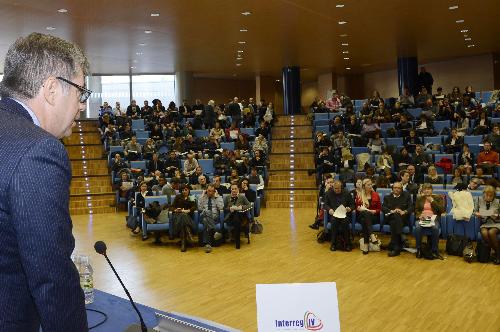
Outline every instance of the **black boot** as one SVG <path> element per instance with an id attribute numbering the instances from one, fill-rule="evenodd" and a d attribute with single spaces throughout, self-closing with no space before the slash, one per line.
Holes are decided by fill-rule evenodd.
<path id="1" fill-rule="evenodd" d="M 181 252 L 185 252 L 186 250 L 186 234 L 184 230 L 181 230 Z"/>

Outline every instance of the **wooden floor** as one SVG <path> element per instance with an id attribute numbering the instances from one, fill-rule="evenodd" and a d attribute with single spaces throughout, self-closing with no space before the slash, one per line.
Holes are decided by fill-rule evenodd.
<path id="1" fill-rule="evenodd" d="M 202 317 L 246 331 L 256 331 L 255 283 L 319 282 L 332 281 L 337 283 L 342 331 L 500 331 L 500 267 L 489 264 L 467 264 L 459 257 L 449 257 L 442 261 L 417 260 L 413 255 L 407 253 L 395 258 L 388 258 L 386 252 L 374 253 L 365 256 L 357 249 L 350 253 L 329 251 L 329 244 L 316 244 L 315 232 L 307 227 L 314 215 L 314 209 L 266 209 L 259 219 L 264 223 L 264 234 L 252 235 L 252 244 L 243 244 L 239 251 L 227 244 L 207 254 L 200 248 L 191 248 L 182 254 L 176 244 L 156 246 L 131 235 L 124 225 L 124 214 L 109 214 L 73 217 L 76 251 L 80 253 L 90 253 L 95 271 L 95 287 L 122 297 L 126 297 L 103 257 L 95 254 L 93 247 L 94 241 L 103 240 L 108 244 L 108 254 L 136 301 L 166 311 L 177 311 Z"/>

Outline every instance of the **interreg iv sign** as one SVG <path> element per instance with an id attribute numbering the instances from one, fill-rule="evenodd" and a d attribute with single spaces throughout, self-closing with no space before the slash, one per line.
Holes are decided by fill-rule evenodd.
<path id="1" fill-rule="evenodd" d="M 277 329 L 281 329 L 288 330 L 299 327 L 308 331 L 321 331 L 323 328 L 323 324 L 321 320 L 315 315 L 311 312 L 307 311 L 304 315 L 304 319 L 294 320 L 286 320 L 288 319 L 280 320 L 276 320 L 275 323 Z"/>
<path id="2" fill-rule="evenodd" d="M 291 284 L 260 284 L 256 286 L 258 330 L 267 332 L 276 331 L 312 331 L 335 332 L 340 330 L 336 284 L 332 282 L 325 283 Z"/>

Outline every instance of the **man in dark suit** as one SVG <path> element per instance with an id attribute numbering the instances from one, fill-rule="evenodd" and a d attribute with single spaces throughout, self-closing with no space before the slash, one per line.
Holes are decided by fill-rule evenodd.
<path id="1" fill-rule="evenodd" d="M 2 175 L 0 182 L 0 255 L 0 331 L 19 332 L 38 332 L 41 324 L 43 331 L 72 332 L 88 331 L 83 291 L 80 286 L 79 275 L 71 259 L 75 244 L 69 210 L 69 193 L 71 177 L 71 168 L 67 152 L 59 139 L 70 135 L 80 112 L 84 110 L 91 91 L 84 88 L 88 65 L 87 59 L 78 46 L 53 36 L 33 33 L 26 37 L 19 38 L 10 48 L 6 56 L 3 80 L 0 85 L 0 168 Z M 37 177 L 38 186 L 33 186 L 32 177 Z"/>
<path id="2" fill-rule="evenodd" d="M 344 250 L 348 251 L 352 251 L 352 245 L 350 239 L 350 228 L 349 230 L 351 212 L 354 210 L 355 206 L 353 198 L 351 194 L 343 189 L 342 181 L 335 180 L 333 184 L 333 190 L 330 190 L 325 193 L 324 210 L 328 213 L 329 217 L 332 221 L 332 240 L 330 250 L 336 251 L 338 246 L 338 235 L 340 234 L 345 242 Z M 335 217 L 334 215 L 335 211 L 340 205 L 344 206 L 347 213 L 345 218 Z"/>
<path id="3" fill-rule="evenodd" d="M 148 170 L 150 174 L 154 174 L 154 172 L 158 170 L 163 173 L 165 172 L 165 164 L 159 157 L 157 153 L 154 153 L 150 162 L 149 160 L 148 166 Z"/>
<path id="4" fill-rule="evenodd" d="M 240 249 L 240 237 L 242 222 L 247 216 L 246 212 L 251 208 L 251 204 L 244 195 L 240 195 L 239 188 L 237 184 L 232 184 L 230 189 L 232 193 L 224 198 L 224 209 L 227 214 L 226 219 L 233 228 L 233 236 L 235 241 L 235 245 L 236 249 Z"/>
<path id="5" fill-rule="evenodd" d="M 399 256 L 401 249 L 401 244 L 402 240 L 401 238 L 402 230 L 405 225 L 409 226 L 409 217 L 412 212 L 412 204 L 410 195 L 407 191 L 403 191 L 403 185 L 399 182 L 394 182 L 392 193 L 385 196 L 382 207 L 384 215 L 385 222 L 390 225 L 391 235 L 391 245 L 392 249 L 388 254 L 389 257 Z"/>

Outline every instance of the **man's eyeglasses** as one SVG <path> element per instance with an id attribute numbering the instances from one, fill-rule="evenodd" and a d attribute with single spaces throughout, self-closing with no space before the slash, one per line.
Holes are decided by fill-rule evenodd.
<path id="1" fill-rule="evenodd" d="M 77 88 L 80 92 L 79 101 L 81 103 L 85 103 L 92 93 L 92 91 L 73 82 L 61 77 L 55 77 L 58 79 Z"/>

